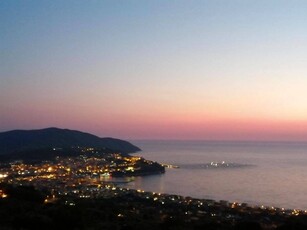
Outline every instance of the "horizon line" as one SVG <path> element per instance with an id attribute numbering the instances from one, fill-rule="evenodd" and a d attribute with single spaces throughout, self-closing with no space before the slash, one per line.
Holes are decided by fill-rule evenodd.
<path id="1" fill-rule="evenodd" d="M 255 140 L 251 139 L 247 140 L 241 139 L 242 140 L 230 139 L 223 139 L 225 140 L 219 139 L 154 139 L 156 138 L 148 139 L 132 139 L 128 138 L 125 140 L 130 141 L 170 141 L 184 141 L 207 142 L 244 142 L 248 143 L 252 142 L 265 143 L 296 143 L 307 144 L 307 140 L 303 141 L 304 140 L 296 140 L 298 141 L 292 140 Z"/>

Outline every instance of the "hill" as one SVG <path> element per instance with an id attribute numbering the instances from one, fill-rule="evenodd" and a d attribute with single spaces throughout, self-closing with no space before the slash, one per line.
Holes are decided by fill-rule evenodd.
<path id="1" fill-rule="evenodd" d="M 74 130 L 54 128 L 45 128 L 47 129 L 33 130 L 16 130 L 4 132 L 0 133 L 0 155 L 13 153 L 15 152 L 35 149 L 50 148 L 59 148 L 84 147 L 105 148 L 124 153 L 131 153 L 136 152 L 141 150 L 139 148 L 126 141 L 109 137 L 105 138 L 101 138 L 97 136 L 91 134 L 78 131 Z"/>

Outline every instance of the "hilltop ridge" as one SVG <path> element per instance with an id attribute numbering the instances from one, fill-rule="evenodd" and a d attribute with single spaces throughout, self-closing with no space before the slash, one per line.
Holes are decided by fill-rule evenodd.
<path id="1" fill-rule="evenodd" d="M 101 138 L 92 134 L 79 131 L 76 130 L 62 129 L 54 127 L 49 128 L 33 130 L 14 130 L 0 133 L 0 155 L 5 154 L 9 154 L 15 152 L 33 149 L 50 148 L 58 148 L 85 147 L 105 148 L 124 153 L 131 153 L 136 152 L 141 150 L 141 149 L 127 141 L 119 139 L 108 137 Z"/>

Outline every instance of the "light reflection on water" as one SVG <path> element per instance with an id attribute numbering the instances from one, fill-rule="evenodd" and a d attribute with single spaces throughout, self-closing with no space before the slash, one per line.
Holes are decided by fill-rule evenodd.
<path id="1" fill-rule="evenodd" d="M 307 209 L 307 164 L 307 144 L 296 143 L 296 144 L 285 143 L 219 142 L 183 141 L 134 141 L 133 143 L 142 148 L 144 152 L 136 153 L 148 159 L 168 164 L 190 167 L 181 167 L 177 169 L 167 169 L 165 174 L 141 177 L 136 177 L 135 180 L 123 186 L 142 190 L 196 197 L 197 198 L 221 199 L 231 201 L 246 202 L 252 204 L 293 208 Z M 222 161 L 234 163 L 240 165 L 251 165 L 254 167 L 240 167 L 220 168 L 212 170 L 205 170 L 199 165 L 205 165 L 209 162 L 222 162 Z"/>

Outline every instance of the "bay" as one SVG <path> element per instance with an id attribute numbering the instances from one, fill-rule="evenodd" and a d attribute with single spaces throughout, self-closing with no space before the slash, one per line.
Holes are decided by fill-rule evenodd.
<path id="1" fill-rule="evenodd" d="M 135 154 L 160 163 L 180 166 L 177 168 L 166 169 L 166 174 L 138 177 L 123 186 L 130 188 L 162 193 L 175 194 L 200 198 L 220 200 L 227 200 L 233 202 L 247 203 L 251 205 L 261 205 L 288 208 L 307 209 L 307 143 L 273 142 L 203 141 L 173 141 L 144 140 L 140 141 L 132 141 L 132 143 L 140 147 L 142 151 Z M 224 163 L 235 167 L 204 167 L 207 165 Z"/>

